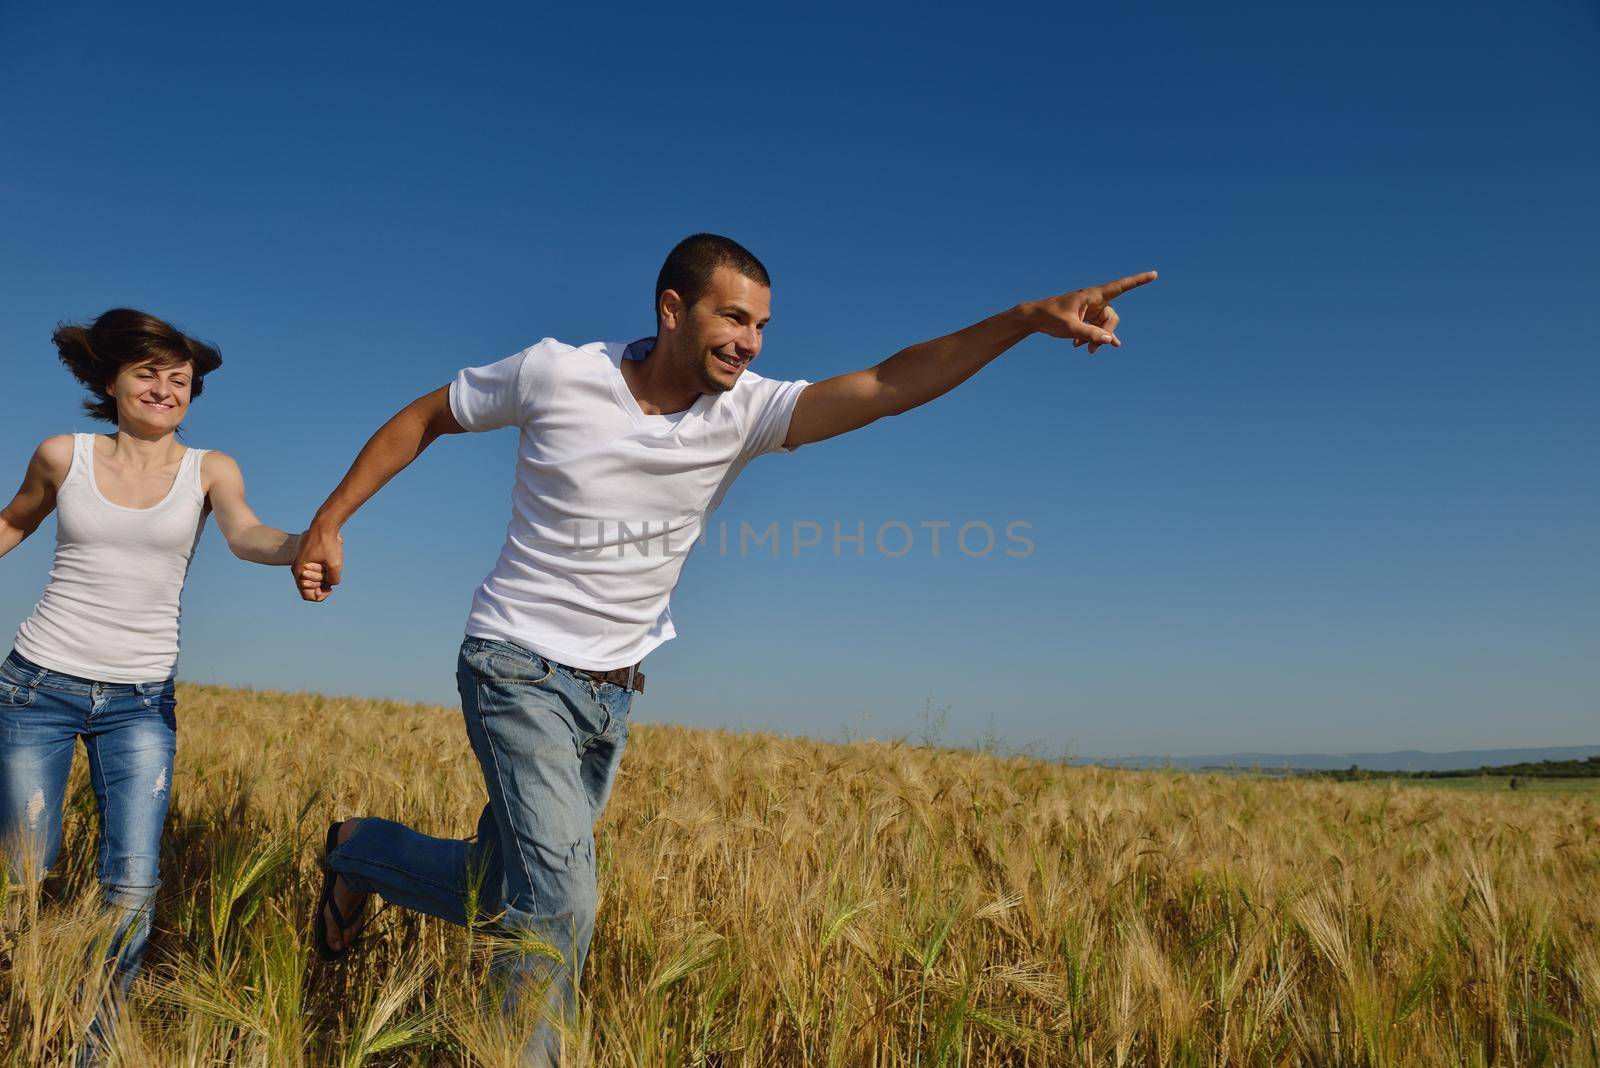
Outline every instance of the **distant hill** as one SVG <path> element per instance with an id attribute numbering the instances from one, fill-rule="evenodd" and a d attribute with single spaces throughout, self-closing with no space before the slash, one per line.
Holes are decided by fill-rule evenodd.
<path id="1" fill-rule="evenodd" d="M 1443 752 L 1410 751 L 1322 754 L 1314 753 L 1292 754 L 1249 752 L 1188 756 L 1137 756 L 1098 759 L 1085 762 L 1108 767 L 1133 768 L 1175 768 L 1189 770 L 1217 769 L 1306 770 L 1344 770 L 1354 765 L 1371 771 L 1447 771 L 1547 761 L 1583 760 L 1600 754 L 1600 745 L 1559 747 L 1491 749 Z"/>

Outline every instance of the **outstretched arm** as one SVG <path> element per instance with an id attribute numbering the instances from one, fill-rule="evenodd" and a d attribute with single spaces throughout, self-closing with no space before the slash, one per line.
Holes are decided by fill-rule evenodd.
<path id="1" fill-rule="evenodd" d="M 831 378 L 806 387 L 796 402 L 785 444 L 786 448 L 827 439 L 925 404 L 961 384 L 994 359 L 1034 332 L 1073 340 L 1074 346 L 1088 344 L 1091 354 L 1104 344 L 1121 347 L 1115 331 L 1120 319 L 1109 302 L 1129 290 L 1156 279 L 1153 270 L 1040 301 L 1024 303 L 957 332 L 904 349 L 871 368 Z"/>
<path id="2" fill-rule="evenodd" d="M 42 441 L 31 459 L 22 484 L 14 498 L 0 513 L 0 556 L 4 556 L 29 536 L 55 508 L 58 489 L 70 469 L 72 456 L 72 438 L 66 434 Z"/>
<path id="3" fill-rule="evenodd" d="M 220 529 L 232 552 L 239 559 L 271 566 L 286 566 L 291 564 L 299 547 L 300 537 L 262 523 L 247 503 L 243 476 L 236 462 L 228 455 L 212 451 L 203 456 L 202 469 L 206 494 Z"/>
<path id="4" fill-rule="evenodd" d="M 303 599 L 310 601 L 324 601 L 341 580 L 342 560 L 340 530 L 345 522 L 395 475 L 406 467 L 440 436 L 465 432 L 450 409 L 448 385 L 418 398 L 384 424 L 368 441 L 341 482 L 320 508 L 303 537 L 292 568 Z"/>

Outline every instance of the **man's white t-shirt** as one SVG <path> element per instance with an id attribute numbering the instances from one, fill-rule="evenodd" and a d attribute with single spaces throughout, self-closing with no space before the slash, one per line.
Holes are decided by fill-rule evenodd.
<path id="1" fill-rule="evenodd" d="M 599 672 L 629 666 L 675 635 L 668 602 L 688 552 L 733 481 L 749 461 L 765 453 L 793 451 L 783 446 L 796 401 L 808 382 L 767 380 L 746 369 L 727 393 L 702 395 L 687 411 L 669 416 L 643 414 L 623 377 L 620 360 L 646 355 L 652 339 L 628 344 L 597 342 L 575 347 L 549 338 L 498 363 L 462 370 L 449 387 L 451 410 L 463 429 L 476 432 L 517 425 L 520 433 L 511 518 L 500 557 L 474 597 L 466 628 L 467 635 L 509 641 L 568 666 Z"/>

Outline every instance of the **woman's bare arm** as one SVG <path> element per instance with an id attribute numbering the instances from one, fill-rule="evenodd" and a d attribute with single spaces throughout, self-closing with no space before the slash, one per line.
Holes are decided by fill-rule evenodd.
<path id="1" fill-rule="evenodd" d="M 242 560 L 272 566 L 287 566 L 292 563 L 300 543 L 300 537 L 262 523 L 246 500 L 244 479 L 236 462 L 225 454 L 213 451 L 204 455 L 202 471 L 207 495 L 221 531 L 234 555 Z"/>
<path id="2" fill-rule="evenodd" d="M 0 556 L 4 556 L 29 536 L 55 508 L 58 490 L 71 467 L 73 442 L 71 435 L 58 435 L 41 442 L 31 459 L 22 484 L 14 498 L 0 513 Z"/>

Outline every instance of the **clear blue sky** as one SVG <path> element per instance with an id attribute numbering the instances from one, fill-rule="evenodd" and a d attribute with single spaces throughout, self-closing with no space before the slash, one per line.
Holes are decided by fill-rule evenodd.
<path id="1" fill-rule="evenodd" d="M 838 736 L 920 734 L 924 707 L 947 708 L 945 739 L 999 738 L 1079 754 L 1579 744 L 1600 740 L 1600 506 L 1596 494 L 1600 241 L 1600 9 L 1588 2 L 1296 5 L 1099 4 L 831 7 L 352 5 L 0 4 L 0 339 L 7 399 L 0 453 L 11 483 L 42 436 L 91 428 L 47 341 L 53 325 L 122 304 L 148 308 L 221 345 L 226 361 L 192 411 L 189 442 L 234 454 L 265 520 L 299 530 L 377 424 L 415 395 L 548 335 L 576 342 L 648 334 L 654 272 L 675 239 L 702 228 L 734 235 L 765 259 L 775 278 L 774 315 L 758 372 L 821 379 L 1028 299 L 1152 267 L 1162 280 L 1122 301 L 1125 348 L 1093 356 L 1036 338 L 945 399 L 848 437 L 754 464 L 717 518 L 783 528 L 781 557 L 696 552 L 673 603 L 681 636 L 651 657 L 638 718 Z M 235 562 L 212 528 L 190 575 L 182 675 L 193 680 L 453 702 L 453 655 L 472 589 L 493 561 L 504 530 L 515 438 L 504 432 L 441 442 L 347 528 L 348 582 L 327 606 L 302 606 L 284 573 Z M 44 587 L 54 524 L 0 563 L 0 629 L 14 630 Z M 1002 545 L 983 558 L 929 550 L 926 521 L 990 523 Z M 898 519 L 919 538 L 903 559 L 878 554 L 872 533 Z M 866 556 L 831 554 L 832 522 L 868 530 Z M 823 523 L 823 545 L 792 556 L 792 523 Z M 1004 556 L 1004 524 L 1030 523 L 1031 555 Z"/>

